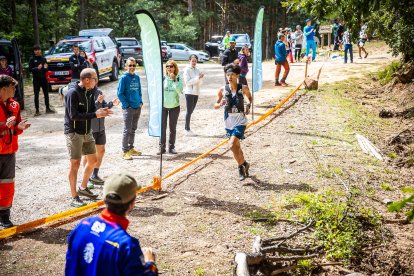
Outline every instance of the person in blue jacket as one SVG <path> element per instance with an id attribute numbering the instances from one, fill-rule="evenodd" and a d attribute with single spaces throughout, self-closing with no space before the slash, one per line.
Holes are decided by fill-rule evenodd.
<path id="1" fill-rule="evenodd" d="M 289 85 L 285 82 L 290 70 L 290 67 L 287 60 L 287 53 L 286 48 L 284 43 L 286 38 L 284 34 L 280 33 L 278 36 L 278 40 L 275 44 L 275 62 L 276 66 L 275 77 L 275 86 L 287 86 Z M 284 73 L 282 78 L 279 83 L 279 77 L 282 65 L 284 68 Z"/>
<path id="2" fill-rule="evenodd" d="M 68 240 L 68 249 L 66 255 L 65 276 L 78 276 L 85 275 L 89 276 L 98 275 L 107 275 L 116 276 L 125 275 L 158 276 L 158 270 L 155 263 L 155 255 L 151 248 L 141 248 L 139 240 L 131 236 L 127 232 L 129 221 L 126 216 L 135 207 L 136 191 L 140 188 L 134 178 L 127 172 L 119 172 L 109 177 L 105 182 L 103 191 L 106 207 L 99 216 L 90 217 L 82 220 L 70 234 Z"/>
<path id="3" fill-rule="evenodd" d="M 311 25 L 311 21 L 310 19 L 306 19 L 306 22 L 307 26 L 305 26 L 304 30 L 304 34 L 306 38 L 306 56 L 310 55 L 309 54 L 309 50 L 312 49 L 312 61 L 315 61 L 316 55 L 316 44 L 314 38 L 316 30 L 315 30 L 314 26 Z"/>
<path id="4" fill-rule="evenodd" d="M 122 105 L 124 125 L 122 142 L 123 158 L 125 160 L 133 160 L 133 156 L 138 156 L 142 153 L 134 149 L 135 132 L 137 128 L 142 106 L 143 105 L 142 98 L 141 84 L 139 76 L 134 72 L 137 65 L 136 61 L 133 57 L 129 57 L 126 62 L 127 72 L 120 77 L 117 91 L 117 95 Z"/>

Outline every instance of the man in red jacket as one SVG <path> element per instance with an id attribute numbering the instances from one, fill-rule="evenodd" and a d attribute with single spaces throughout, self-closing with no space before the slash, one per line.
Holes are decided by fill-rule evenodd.
<path id="1" fill-rule="evenodd" d="M 7 75 L 0 75 L 0 226 L 7 228 L 14 226 L 10 219 L 10 209 L 12 205 L 14 194 L 14 184 L 16 159 L 15 154 L 18 149 L 18 135 L 22 133 L 25 129 L 29 128 L 30 124 L 26 120 L 22 121 L 20 114 L 20 107 L 18 102 L 13 99 L 18 82 L 13 78 Z"/>

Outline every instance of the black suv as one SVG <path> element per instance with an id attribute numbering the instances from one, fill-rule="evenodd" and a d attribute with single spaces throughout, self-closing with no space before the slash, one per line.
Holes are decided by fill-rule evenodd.
<path id="1" fill-rule="evenodd" d="M 250 50 L 250 54 L 249 61 L 250 63 L 252 55 L 253 49 L 253 44 L 252 46 L 253 41 L 250 38 L 248 34 L 231 34 L 232 37 L 235 38 L 236 42 L 236 50 L 239 52 L 243 46 L 247 46 Z M 219 46 L 220 56 L 221 56 L 225 49 L 224 44 L 222 41 L 221 44 Z"/>
<path id="2" fill-rule="evenodd" d="M 24 88 L 22 67 L 21 56 L 16 39 L 12 39 L 11 41 L 4 39 L 0 39 L 0 56 L 5 56 L 7 60 L 8 65 L 12 68 L 13 72 L 13 76 L 19 83 L 18 88 L 17 86 L 15 97 L 20 104 L 22 110 L 24 107 Z"/>
<path id="3" fill-rule="evenodd" d="M 212 36 L 209 41 L 205 43 L 205 50 L 210 53 L 210 57 L 217 56 L 221 55 L 220 54 L 219 49 L 219 45 L 222 43 L 223 37 L 222 35 L 214 35 L 216 36 Z"/>

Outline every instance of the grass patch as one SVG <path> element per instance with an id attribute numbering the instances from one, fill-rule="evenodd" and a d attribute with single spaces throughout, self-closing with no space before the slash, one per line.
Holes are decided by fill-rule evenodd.
<path id="1" fill-rule="evenodd" d="M 380 185 L 381 189 L 385 191 L 392 191 L 393 189 L 389 183 L 387 182 L 382 182 Z"/>
<path id="2" fill-rule="evenodd" d="M 402 65 L 399 60 L 394 60 L 396 61 L 392 61 L 388 66 L 386 66 L 384 70 L 378 72 L 378 74 L 377 74 L 381 85 L 384 85 L 390 82 L 393 78 L 393 74 L 397 71 L 402 67 Z"/>
<path id="3" fill-rule="evenodd" d="M 307 223 L 311 220 L 314 222 L 314 230 L 312 237 L 317 244 L 323 244 L 327 259 L 340 261 L 349 264 L 361 254 L 364 247 L 374 244 L 379 241 L 382 233 L 381 222 L 381 217 L 374 209 L 367 207 L 359 200 L 348 199 L 345 193 L 332 190 L 328 190 L 318 193 L 301 193 L 294 195 L 290 195 L 285 198 L 284 203 L 290 208 L 283 213 L 283 218 L 292 218 Z M 311 266 L 307 263 L 306 266 Z"/>
<path id="4" fill-rule="evenodd" d="M 194 276 L 205 276 L 206 274 L 206 272 L 204 268 L 200 267 L 199 267 L 197 268 L 196 268 L 194 272 Z"/>

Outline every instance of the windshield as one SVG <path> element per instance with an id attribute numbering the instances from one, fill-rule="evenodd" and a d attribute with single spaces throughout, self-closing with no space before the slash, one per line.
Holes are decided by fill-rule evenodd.
<path id="1" fill-rule="evenodd" d="M 238 43 L 250 43 L 250 41 L 248 40 L 246 35 L 232 35 L 235 39 L 237 44 Z"/>
<path id="2" fill-rule="evenodd" d="M 188 49 L 192 50 L 196 50 L 190 46 L 186 45 L 185 45 Z"/>
<path id="3" fill-rule="evenodd" d="M 138 42 L 135 40 L 118 40 L 117 42 L 121 44 L 121 46 L 134 46 L 138 45 Z"/>
<path id="4" fill-rule="evenodd" d="M 49 53 L 50 55 L 53 54 L 68 53 L 72 53 L 73 51 L 73 45 L 75 44 L 79 45 L 79 48 L 84 51 L 87 52 L 91 52 L 91 41 L 89 40 L 85 40 L 87 41 L 69 41 L 59 42 L 56 46 L 56 47 L 52 49 Z"/>

